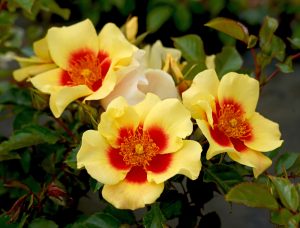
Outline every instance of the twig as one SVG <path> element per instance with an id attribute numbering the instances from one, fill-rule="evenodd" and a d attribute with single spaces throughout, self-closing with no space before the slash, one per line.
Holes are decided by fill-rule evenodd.
<path id="1" fill-rule="evenodd" d="M 292 60 L 296 59 L 300 57 L 300 52 L 296 54 L 291 56 L 291 58 Z"/>
<path id="2" fill-rule="evenodd" d="M 75 136 L 71 130 L 66 126 L 64 122 L 61 121 L 61 119 L 57 118 L 54 117 L 55 121 L 64 129 L 68 136 L 69 136 L 74 140 L 72 141 L 77 141 L 76 137 Z"/>
<path id="3" fill-rule="evenodd" d="M 260 77 L 261 71 L 260 67 L 257 62 L 255 49 L 253 48 L 249 49 L 251 50 L 251 54 L 253 58 L 255 69 L 255 78 L 259 81 L 260 81 Z"/>
<path id="4" fill-rule="evenodd" d="M 280 70 L 277 66 L 275 70 L 275 71 L 272 72 L 266 79 L 266 80 L 261 83 L 260 87 L 263 87 L 265 85 L 272 79 L 277 75 L 279 75 L 277 74 L 281 71 Z"/>
<path id="5" fill-rule="evenodd" d="M 260 87 L 263 87 L 265 85 L 276 76 L 277 76 L 280 71 L 280 70 L 277 66 L 276 69 L 267 77 L 265 81 L 261 83 Z M 293 60 L 299 58 L 300 58 L 300 53 L 298 53 L 296 54 L 291 56 L 292 61 Z"/>

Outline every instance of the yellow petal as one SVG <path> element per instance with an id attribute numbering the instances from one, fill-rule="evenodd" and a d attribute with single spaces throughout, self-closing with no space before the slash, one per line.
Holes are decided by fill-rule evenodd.
<path id="1" fill-rule="evenodd" d="M 179 60 L 181 56 L 181 52 L 178 50 L 174 48 L 167 48 L 163 46 L 160 40 L 158 40 L 150 47 L 151 46 L 147 46 L 143 49 L 146 51 L 146 55 L 145 56 L 146 61 L 145 63 L 148 68 L 158 69 L 162 69 L 163 63 L 166 59 L 168 54 L 171 55 L 174 60 Z"/>
<path id="2" fill-rule="evenodd" d="M 193 96 L 188 97 L 190 96 L 188 95 L 183 97 L 183 103 L 187 109 L 191 112 L 192 117 L 195 119 L 207 119 L 210 125 L 213 125 L 213 120 L 212 113 L 213 109 L 215 106 L 213 102 L 214 101 L 214 97 L 209 95 L 205 96 L 203 96 L 200 94 L 194 94 L 188 93 Z"/>
<path id="3" fill-rule="evenodd" d="M 124 66 L 128 65 L 131 61 L 133 54 L 133 53 L 137 48 L 128 41 L 125 37 L 121 31 L 115 24 L 111 23 L 107 23 L 102 29 L 99 34 L 99 42 L 100 50 L 102 50 L 108 53 L 110 58 L 112 62 L 112 66 L 117 70 L 120 66 Z"/>
<path id="4" fill-rule="evenodd" d="M 117 76 L 115 72 L 110 68 L 106 75 L 102 85 L 100 88 L 89 96 L 84 99 L 87 100 L 99 100 L 105 98 L 114 88 L 116 84 L 117 78 Z"/>
<path id="5" fill-rule="evenodd" d="M 251 140 L 245 142 L 245 145 L 250 148 L 257 151 L 265 152 L 273 150 L 279 147 L 280 147 L 284 140 L 280 140 L 281 134 L 279 130 L 279 125 L 276 123 L 263 117 L 263 116 L 256 112 L 250 117 L 249 121 L 252 128 L 252 134 L 253 136 Z"/>
<path id="6" fill-rule="evenodd" d="M 127 39 L 131 42 L 134 42 L 136 38 L 136 36 L 138 29 L 138 17 L 135 16 L 133 17 L 127 22 L 126 22 L 125 26 L 125 30 Z"/>
<path id="7" fill-rule="evenodd" d="M 86 96 L 93 92 L 85 85 L 73 86 L 74 87 L 64 86 L 60 86 L 60 81 L 62 73 L 62 70 L 58 68 L 52 70 L 42 73 L 30 79 L 33 85 L 39 90 L 47 94 L 51 94 L 50 99 L 50 108 L 54 116 L 57 118 L 61 115 L 64 110 L 70 103 L 78 98 Z"/>
<path id="8" fill-rule="evenodd" d="M 146 116 L 144 124 L 144 129 L 148 129 L 152 127 L 158 127 L 162 129 L 168 138 L 168 143 L 164 151 L 168 153 L 176 151 L 181 148 L 183 143 L 182 139 L 191 134 L 193 129 L 193 124 L 192 124 L 190 112 L 186 109 L 178 99 L 173 98 L 169 98 L 162 101 L 158 103 L 152 108 L 147 116 Z"/>
<path id="9" fill-rule="evenodd" d="M 99 125 L 98 124 L 98 128 L 101 133 L 109 142 L 112 146 L 116 146 L 116 142 L 119 135 L 119 130 L 122 128 L 128 128 L 135 129 L 138 127 L 139 123 L 139 117 L 133 107 L 129 106 L 128 105 L 126 101 L 123 97 L 119 97 L 112 101 L 107 108 L 106 112 L 102 113 L 101 117 L 101 121 Z"/>
<path id="10" fill-rule="evenodd" d="M 219 80 L 217 75 L 214 69 L 207 69 L 197 74 L 193 80 L 193 82 L 191 86 L 192 88 L 200 93 L 203 93 L 210 94 L 215 97 L 217 97 L 218 92 Z"/>
<path id="11" fill-rule="evenodd" d="M 201 145 L 197 142 L 190 140 L 183 140 L 183 146 L 178 152 L 172 153 L 172 157 L 171 162 L 167 170 L 159 173 L 156 173 L 148 171 L 147 176 L 149 182 L 153 181 L 156 183 L 161 183 L 169 179 L 177 174 L 182 174 L 188 177 L 193 180 L 197 179 L 199 175 L 201 168 L 201 155 L 202 149 Z"/>
<path id="12" fill-rule="evenodd" d="M 47 39 L 50 54 L 54 62 L 63 69 L 67 69 L 69 64 L 69 60 L 72 53 L 84 49 L 88 49 L 95 52 L 97 55 L 99 48 L 98 39 L 96 31 L 91 21 L 87 19 L 71 26 L 58 28 L 59 27 L 54 27 L 49 30 L 46 37 Z"/>
<path id="13" fill-rule="evenodd" d="M 246 75 L 230 72 L 222 77 L 219 87 L 218 94 L 220 105 L 225 100 L 232 100 L 238 103 L 242 107 L 245 112 L 246 118 L 249 118 L 255 111 L 259 95 L 259 82 L 256 80 Z"/>
<path id="14" fill-rule="evenodd" d="M 19 63 L 21 67 L 24 67 L 32 65 L 42 64 L 49 63 L 49 61 L 44 59 L 39 58 L 35 56 L 33 56 L 29 58 L 19 57 L 15 57 L 14 59 Z"/>
<path id="15" fill-rule="evenodd" d="M 53 90 L 53 88 L 61 85 L 60 81 L 62 73 L 62 70 L 58 68 L 56 68 L 51 70 L 50 70 L 37 75 L 34 77 L 30 79 L 31 83 L 39 90 L 45 93 L 46 93 L 50 94 Z"/>
<path id="16" fill-rule="evenodd" d="M 50 108 L 53 114 L 56 118 L 60 117 L 60 116 L 68 105 L 79 98 L 84 97 L 92 93 L 92 91 L 85 85 L 78 85 L 80 86 L 69 87 L 65 86 L 63 87 L 55 88 L 51 91 L 50 102 Z"/>
<path id="17" fill-rule="evenodd" d="M 239 163 L 253 168 L 253 171 L 254 175 L 256 178 L 263 172 L 268 168 L 271 166 L 272 162 L 273 161 L 266 156 L 259 152 L 252 150 L 248 149 L 250 150 L 248 150 L 241 152 L 229 152 L 228 154 L 231 159 Z"/>
<path id="18" fill-rule="evenodd" d="M 135 105 L 134 108 L 138 115 L 141 122 L 145 122 L 144 121 L 149 112 L 153 107 L 154 106 L 159 102 L 160 102 L 160 98 L 156 95 L 151 93 L 149 93 L 145 96 L 144 100 Z"/>
<path id="19" fill-rule="evenodd" d="M 164 187 L 164 183 L 158 184 L 146 182 L 142 184 L 141 183 L 137 184 L 124 181 L 121 181 L 120 183 L 113 185 L 104 185 L 102 192 L 103 198 L 113 205 L 119 209 L 129 209 L 133 210 L 144 207 L 148 204 L 153 203 L 160 195 L 163 191 Z"/>
<path id="20" fill-rule="evenodd" d="M 206 56 L 205 63 L 205 64 L 208 70 L 209 69 L 215 69 L 215 55 L 209 55 L 211 56 Z"/>
<path id="21" fill-rule="evenodd" d="M 13 72 L 13 76 L 16 81 L 22 81 L 29 77 L 34 76 L 43 72 L 45 72 L 49 70 L 53 69 L 57 67 L 55 64 L 40 64 L 36 65 L 29 65 L 29 66 L 18 69 Z"/>
<path id="22" fill-rule="evenodd" d="M 206 138 L 209 143 L 209 148 L 206 155 L 206 159 L 208 160 L 217 155 L 222 153 L 235 151 L 233 147 L 231 146 L 223 146 L 218 144 L 212 137 L 209 129 L 209 125 L 206 121 L 202 120 L 197 120 L 197 123 L 203 134 Z"/>
<path id="23" fill-rule="evenodd" d="M 217 98 L 217 93 L 219 84 L 219 80 L 214 70 L 210 69 L 201 72 L 194 78 L 191 87 L 185 91 L 182 95 L 183 103 L 191 112 L 193 118 L 198 119 L 202 119 L 206 117 L 211 125 L 213 121 L 212 116 L 212 112 L 215 107 L 215 101 Z"/>
<path id="24" fill-rule="evenodd" d="M 50 62 L 52 61 L 51 58 L 49 51 L 47 40 L 46 38 L 43 38 L 39 40 L 35 42 L 34 41 L 33 48 L 34 52 L 36 55 L 37 56 L 42 59 L 47 60 Z"/>
<path id="25" fill-rule="evenodd" d="M 93 130 L 89 130 L 84 132 L 82 138 L 82 144 L 80 149 L 77 155 L 77 167 L 80 168 L 85 167 L 85 168 L 91 177 L 104 184 L 114 184 L 118 183 L 125 178 L 128 171 L 115 169 L 109 162 L 108 151 L 109 145 L 105 139 L 101 135 L 98 131 Z"/>

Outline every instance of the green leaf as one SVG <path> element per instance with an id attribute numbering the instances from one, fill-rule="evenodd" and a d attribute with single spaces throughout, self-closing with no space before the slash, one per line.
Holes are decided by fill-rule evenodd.
<path id="1" fill-rule="evenodd" d="M 113 3 L 124 16 L 126 16 L 130 14 L 135 8 L 135 1 L 133 0 L 113 0 L 110 2 L 114 2 Z"/>
<path id="2" fill-rule="evenodd" d="M 41 228 L 39 227 L 48 228 L 58 228 L 58 225 L 54 222 L 53 221 L 42 218 L 36 218 L 38 219 L 34 219 L 29 225 L 28 228 Z"/>
<path id="3" fill-rule="evenodd" d="M 210 12 L 212 16 L 214 16 L 218 14 L 219 14 L 219 12 L 223 9 L 225 5 L 225 1 L 223 0 L 209 0 L 211 1 L 207 1 L 206 4 L 208 4 L 208 9 Z"/>
<path id="4" fill-rule="evenodd" d="M 13 1 L 19 5 L 19 6 L 25 10 L 30 13 L 34 2 L 36 1 L 34 0 L 15 0 Z"/>
<path id="5" fill-rule="evenodd" d="M 14 130 L 18 130 L 29 124 L 35 123 L 36 121 L 37 114 L 36 110 L 33 109 L 29 107 L 23 106 L 18 106 L 17 113 L 14 119 L 13 124 L 13 128 Z"/>
<path id="6" fill-rule="evenodd" d="M 32 176 L 27 177 L 26 179 L 22 180 L 22 183 L 26 185 L 32 192 L 38 194 L 41 190 L 41 184 L 35 180 Z"/>
<path id="7" fill-rule="evenodd" d="M 31 97 L 28 90 L 23 89 L 19 88 L 10 88 L 10 89 L 6 91 L 2 94 L 0 96 L 0 104 L 10 104 L 19 105 L 30 106 L 31 108 Z"/>
<path id="8" fill-rule="evenodd" d="M 41 5 L 41 9 L 45 11 L 49 11 L 54 13 L 60 16 L 66 20 L 69 19 L 71 11 L 68 9 L 62 8 L 54 1 L 56 0 L 39 0 L 39 2 Z"/>
<path id="9" fill-rule="evenodd" d="M 104 184 L 100 182 L 99 182 L 96 180 L 92 178 L 90 178 L 90 187 L 93 192 L 96 192 L 100 190 L 100 188 L 104 186 Z"/>
<path id="10" fill-rule="evenodd" d="M 238 71 L 241 67 L 243 63 L 243 61 L 240 55 L 237 50 L 233 47 L 229 46 L 224 46 L 226 47 L 223 47 L 222 51 L 216 55 L 215 60 L 216 71 L 219 77 L 221 77 L 225 74 L 229 72 L 236 71 Z"/>
<path id="11" fill-rule="evenodd" d="M 224 33 L 234 38 L 244 42 L 244 43 L 248 44 L 249 35 L 248 30 L 244 25 L 237 21 L 231 19 L 220 17 L 218 17 L 213 19 L 204 25 L 214 29 L 215 29 Z"/>
<path id="12" fill-rule="evenodd" d="M 290 55 L 285 61 L 284 63 L 278 63 L 275 65 L 279 68 L 281 72 L 286 73 L 290 73 L 294 71 L 293 66 L 292 58 Z"/>
<path id="13" fill-rule="evenodd" d="M 231 166 L 222 164 L 216 164 L 207 168 L 204 173 L 203 181 L 207 183 L 212 182 L 216 183 L 219 188 L 224 192 L 228 192 L 232 186 L 233 186 L 243 181 L 243 179 L 240 174 L 236 171 L 236 169 Z"/>
<path id="14" fill-rule="evenodd" d="M 17 17 L 18 16 L 9 12 L 3 11 L 1 11 L 0 16 L 0 24 L 1 28 L 4 28 L 5 26 L 9 26 L 13 24 Z M 3 34 L 0 35 L 0 36 L 1 37 Z M 1 38 L 0 40 L 1 42 Z"/>
<path id="15" fill-rule="evenodd" d="M 279 208 L 279 206 L 276 200 L 265 185 L 254 183 L 249 183 L 246 182 L 239 184 L 234 187 L 226 194 L 225 199 L 228 201 L 236 203 L 240 203 L 250 207 L 269 208 L 267 209 L 275 210 Z"/>
<path id="16" fill-rule="evenodd" d="M 247 48 L 253 48 L 256 44 L 258 40 L 258 38 L 256 36 L 252 35 L 250 35 L 248 41 Z"/>
<path id="17" fill-rule="evenodd" d="M 125 210 L 117 209 L 111 205 L 108 205 L 104 210 L 104 212 L 109 214 L 113 216 L 119 220 L 122 224 L 126 223 L 127 224 L 131 224 L 129 225 L 135 224 L 136 220 L 133 211 L 129 210 Z"/>
<path id="18" fill-rule="evenodd" d="M 267 16 L 264 20 L 259 32 L 259 43 L 261 48 L 262 48 L 266 45 L 267 45 L 271 42 L 272 36 L 273 38 L 274 33 L 278 27 L 278 21 L 275 19 Z"/>
<path id="19" fill-rule="evenodd" d="M 273 211 L 271 211 L 271 222 L 275 224 L 281 225 L 285 225 L 289 222 L 288 221 L 293 215 L 289 210 L 285 208 L 281 208 L 281 209 Z"/>
<path id="20" fill-rule="evenodd" d="M 120 227 L 121 223 L 119 223 L 121 222 L 111 215 L 106 213 L 99 212 L 97 213 L 96 213 L 87 218 L 83 223 L 84 227 L 95 228 L 104 228 L 102 227 L 109 228 L 115 228 Z"/>
<path id="21" fill-rule="evenodd" d="M 44 143 L 53 144 L 57 142 L 59 138 L 58 134 L 46 128 L 42 127 L 38 125 L 28 125 L 22 129 L 15 132 L 15 134 L 11 136 L 8 140 L 5 141 L 0 144 L 0 155 L 5 154 L 13 150 L 40 144 Z"/>
<path id="22" fill-rule="evenodd" d="M 300 187 L 300 183 L 298 183 L 295 185 L 299 196 L 300 196 Z M 300 211 L 300 197 L 299 198 L 299 202 L 298 211 Z"/>
<path id="23" fill-rule="evenodd" d="M 161 199 L 160 207 L 162 212 L 166 219 L 172 219 L 177 217 L 181 215 L 183 210 L 183 201 L 185 200 L 185 196 L 182 194 L 181 194 L 174 190 L 167 190 L 169 191 L 165 191 L 163 195 L 162 193 L 160 200 Z"/>
<path id="24" fill-rule="evenodd" d="M 155 203 L 151 205 L 151 209 L 144 215 L 143 220 L 143 224 L 145 227 L 146 228 L 163 228 L 164 226 L 165 219 L 161 211 L 158 203 Z"/>
<path id="25" fill-rule="evenodd" d="M 280 152 L 280 147 L 272 151 L 264 153 L 266 154 L 266 157 L 267 155 L 270 159 L 274 159 Z"/>
<path id="26" fill-rule="evenodd" d="M 192 23 L 192 17 L 191 13 L 187 7 L 186 5 L 182 4 L 178 4 L 176 8 L 175 9 L 173 16 L 175 24 L 179 31 L 183 31 L 183 32 L 190 28 L 190 27 Z"/>
<path id="27" fill-rule="evenodd" d="M 279 175 L 283 173 L 283 169 L 287 170 L 293 166 L 293 165 L 297 160 L 299 156 L 299 154 L 297 153 L 284 153 L 286 154 L 282 154 L 277 161 L 277 162 L 275 166 L 275 170 L 278 176 Z"/>
<path id="28" fill-rule="evenodd" d="M 28 173 L 30 169 L 31 155 L 27 149 L 26 151 L 23 152 L 25 153 L 22 153 L 20 161 L 21 165 L 23 169 L 26 174 Z"/>
<path id="29" fill-rule="evenodd" d="M 205 67 L 203 70 L 203 66 L 202 64 L 192 63 L 194 62 L 190 62 L 188 63 L 187 63 L 183 70 L 184 78 L 187 80 L 193 80 L 193 79 L 197 74 L 205 69 Z"/>
<path id="30" fill-rule="evenodd" d="M 17 227 L 16 224 L 9 223 L 10 218 L 7 214 L 6 216 L 6 213 L 2 213 L 0 217 L 0 227 L 3 228 L 15 228 Z"/>
<path id="31" fill-rule="evenodd" d="M 0 161 L 4 161 L 9 160 L 19 159 L 21 158 L 19 154 L 10 152 L 11 153 L 5 152 L 0 152 Z"/>
<path id="32" fill-rule="evenodd" d="M 147 14 L 146 21 L 147 27 L 147 31 L 151 32 L 155 32 L 156 31 L 171 17 L 173 9 L 172 8 L 172 7 L 165 5 L 161 6 L 159 6 L 154 8 Z"/>
<path id="33" fill-rule="evenodd" d="M 299 155 L 297 159 L 291 167 L 290 167 L 288 171 L 290 172 L 295 176 L 300 176 L 300 157 Z"/>
<path id="34" fill-rule="evenodd" d="M 205 51 L 204 51 L 202 39 L 197 35 L 191 34 L 180 37 L 171 39 L 174 41 L 174 46 L 182 52 L 182 56 L 189 62 L 197 63 L 203 70 L 206 69 L 205 61 L 206 57 Z"/>
<path id="35" fill-rule="evenodd" d="M 67 156 L 64 162 L 65 163 L 70 167 L 71 167 L 71 168 L 76 170 L 77 168 L 77 154 L 79 150 L 80 146 L 75 147 L 77 148 L 72 149 L 72 150 Z"/>
<path id="36" fill-rule="evenodd" d="M 288 222 L 288 226 L 286 227 L 291 228 L 299 228 L 300 220 L 300 213 L 297 214 L 291 217 L 289 221 Z"/>
<path id="37" fill-rule="evenodd" d="M 294 185 L 287 179 L 279 177 L 270 176 L 270 178 L 272 181 L 276 189 L 280 199 L 283 205 L 287 208 L 295 212 L 297 209 L 299 205 L 299 195 L 295 185 Z"/>
<path id="38" fill-rule="evenodd" d="M 296 49 L 300 49 L 300 38 L 287 38 L 290 42 L 291 43 L 293 48 Z"/>
<path id="39" fill-rule="evenodd" d="M 285 57 L 285 52 L 286 46 L 283 40 L 280 38 L 276 36 L 273 36 L 271 42 L 271 56 L 274 57 L 280 61 L 283 61 Z"/>

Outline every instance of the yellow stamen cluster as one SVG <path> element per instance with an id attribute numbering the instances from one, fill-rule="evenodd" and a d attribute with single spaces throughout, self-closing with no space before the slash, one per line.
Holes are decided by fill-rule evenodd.
<path id="1" fill-rule="evenodd" d="M 120 155 L 123 156 L 123 159 L 126 164 L 132 166 L 141 166 L 146 167 L 152 159 L 152 158 L 158 154 L 159 148 L 155 143 L 150 137 L 149 133 L 147 131 L 143 131 L 142 127 L 138 127 L 138 129 L 134 132 L 128 132 L 128 136 L 127 137 L 123 139 L 123 141 L 120 146 Z"/>
<path id="2" fill-rule="evenodd" d="M 227 136 L 233 138 L 238 138 L 245 137 L 250 134 L 250 130 L 248 122 L 245 119 L 243 111 L 237 108 L 232 104 L 226 104 L 221 107 L 221 108 L 219 112 L 218 125 L 217 123 L 219 130 L 220 130 Z"/>

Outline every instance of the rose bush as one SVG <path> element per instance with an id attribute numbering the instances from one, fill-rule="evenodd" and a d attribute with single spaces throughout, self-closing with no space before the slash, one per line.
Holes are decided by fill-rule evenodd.
<path id="1" fill-rule="evenodd" d="M 275 18 L 265 17 L 257 34 L 250 33 L 244 24 L 228 18 L 216 17 L 208 21 L 205 25 L 240 42 L 240 48 L 224 45 L 221 52 L 207 54 L 206 50 L 211 44 L 203 41 L 198 34 L 186 34 L 171 38 L 173 44 L 164 46 L 161 39 L 147 40 L 164 22 L 170 15 L 166 2 L 157 12 L 152 9 L 147 18 L 147 30 L 142 33 L 138 17 L 129 18 L 123 26 L 117 26 L 114 21 L 106 23 L 100 28 L 89 19 L 77 20 L 72 24 L 51 25 L 40 37 L 30 43 L 30 54 L 25 51 L 12 54 L 15 62 L 19 64 L 0 85 L 1 115 L 12 116 L 11 125 L 12 131 L 6 138 L 3 134 L 0 145 L 0 199 L 2 212 L 0 226 L 51 227 L 154 227 L 176 226 L 193 227 L 220 227 L 220 220 L 216 212 L 206 213 L 204 207 L 217 193 L 223 196 L 226 201 L 269 210 L 271 223 L 297 228 L 300 220 L 300 189 L 296 179 L 299 175 L 299 154 L 285 153 L 275 156 L 282 144 L 280 125 L 258 113 L 256 108 L 260 92 L 279 72 L 288 73 L 293 70 L 292 64 L 299 56 L 299 39 L 294 37 L 288 39 L 294 49 L 288 50 L 285 41 L 274 33 L 279 25 Z M 33 15 L 35 9 L 44 10 L 43 1 L 37 0 L 35 4 L 23 1 L 1 2 L 0 22 L 9 12 L 18 7 Z M 100 208 L 89 208 L 97 211 L 91 214 L 81 209 L 82 199 L 91 195 L 96 196 Z M 52 2 L 52 11 L 67 19 L 69 11 Z M 252 56 L 254 65 L 249 67 L 240 54 L 240 49 Z"/>

